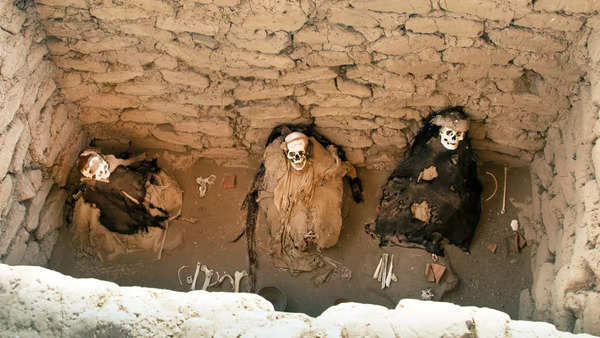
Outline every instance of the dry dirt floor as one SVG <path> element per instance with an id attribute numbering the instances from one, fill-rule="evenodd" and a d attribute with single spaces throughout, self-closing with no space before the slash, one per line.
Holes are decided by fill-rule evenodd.
<path id="1" fill-rule="evenodd" d="M 334 273 L 326 283 L 316 286 L 311 282 L 316 273 L 304 273 L 294 276 L 287 272 L 274 268 L 266 254 L 259 249 L 256 287 L 275 286 L 286 292 L 288 312 L 300 312 L 316 316 L 340 299 L 356 302 L 378 304 L 392 309 L 402 298 L 420 298 L 422 289 L 431 288 L 438 299 L 466 306 L 483 306 L 505 311 L 515 320 L 518 315 L 520 290 L 530 287 L 531 281 L 529 246 L 518 253 L 510 252 L 512 234 L 509 223 L 520 211 L 515 205 L 529 205 L 531 197 L 528 168 L 509 168 L 508 175 L 506 213 L 502 215 L 503 166 L 483 164 L 479 166 L 479 177 L 484 187 L 482 198 L 490 196 L 494 190 L 494 181 L 485 171 L 495 174 L 498 180 L 498 190 L 494 197 L 483 204 L 481 220 L 471 246 L 470 255 L 451 245 L 446 246 L 446 257 L 441 259 L 442 264 L 450 265 L 459 281 L 458 286 L 444 294 L 443 290 L 449 288 L 453 276 L 448 272 L 440 285 L 427 282 L 424 273 L 426 264 L 432 262 L 432 256 L 423 250 L 397 247 L 378 247 L 379 242 L 364 232 L 364 225 L 374 220 L 381 188 L 389 175 L 388 171 L 358 170 L 363 183 L 365 201 L 357 205 L 353 202 L 346 186 L 344 206 L 344 223 L 339 241 L 336 246 L 325 251 L 326 255 L 342 263 L 352 271 L 352 278 L 346 281 Z M 251 184 L 256 169 L 217 166 L 211 161 L 199 160 L 186 169 L 177 169 L 172 159 L 161 158 L 158 164 L 174 176 L 184 190 L 182 217 L 170 223 L 170 231 L 184 231 L 184 243 L 175 249 L 164 253 L 160 261 L 152 253 L 134 253 L 111 262 L 100 262 L 95 258 L 78 254 L 71 244 L 71 236 L 68 229 L 63 229 L 48 266 L 62 273 L 81 278 L 96 278 L 115 282 L 124 286 L 141 286 L 186 291 L 190 289 L 184 277 L 193 274 L 197 261 L 217 271 L 232 274 L 237 270 L 248 270 L 248 264 L 245 237 L 232 244 L 233 239 L 241 232 L 245 223 L 245 212 L 239 208 Z M 384 290 L 372 275 L 382 253 L 394 254 L 394 272 L 399 280 Z M 217 176 L 215 184 L 209 186 L 206 196 L 200 199 L 195 179 L 199 176 L 206 177 L 212 174 Z M 238 178 L 234 189 L 223 189 L 224 174 L 233 174 Z M 233 288 L 225 281 L 221 287 L 208 290 L 230 292 Z M 496 243 L 498 247 L 494 254 L 487 249 L 489 243 Z M 241 284 L 241 291 L 248 291 L 248 282 L 245 278 Z M 178 270 L 183 266 L 187 266 L 181 270 L 182 284 L 178 281 Z M 201 272 L 197 284 L 199 289 L 204 279 Z"/>

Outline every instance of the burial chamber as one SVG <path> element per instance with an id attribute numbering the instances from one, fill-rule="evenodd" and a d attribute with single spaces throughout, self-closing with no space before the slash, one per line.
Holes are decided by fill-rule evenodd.
<path id="1" fill-rule="evenodd" d="M 270 129 L 281 123 L 313 123 L 319 132 L 343 148 L 350 162 L 360 169 L 386 170 L 401 162 L 427 114 L 449 106 L 463 106 L 471 124 L 469 135 L 478 159 L 512 167 L 529 167 L 532 194 L 531 205 L 518 216 L 531 251 L 532 284 L 521 292 L 522 304 L 530 304 L 520 319 L 550 322 L 563 331 L 600 335 L 600 146 L 596 142 L 600 133 L 600 3 L 595 0 L 438 0 L 350 0 L 346 1 L 228 0 L 19 0 L 0 3 L 0 254 L 0 305 L 0 331 L 34 335 L 103 333 L 141 335 L 164 335 L 200 332 L 213 335 L 260 334 L 283 332 L 300 334 L 413 335 L 432 325 L 414 313 L 458 314 L 431 327 L 433 335 L 508 335 L 519 333 L 563 335 L 548 324 L 516 321 L 490 310 L 404 300 L 393 310 L 353 303 L 335 306 L 318 317 L 274 312 L 260 296 L 196 292 L 185 295 L 163 290 L 124 288 L 94 280 L 76 280 L 39 267 L 46 267 L 65 221 L 63 206 L 69 195 L 63 188 L 79 152 L 93 140 L 105 147 L 160 151 L 213 160 L 224 166 L 247 166 L 262 155 Z M 69 301 L 69 297 L 94 295 L 89 302 Z M 144 300 L 160 303 L 154 309 L 141 309 Z M 207 316 L 193 304 L 210 304 Z M 231 323 L 235 317 L 248 319 L 245 325 Z M 76 317 L 85 318 L 81 327 L 71 325 Z"/>

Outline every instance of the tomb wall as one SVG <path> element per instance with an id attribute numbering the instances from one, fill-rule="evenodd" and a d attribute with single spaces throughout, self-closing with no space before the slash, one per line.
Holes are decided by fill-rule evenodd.
<path id="1" fill-rule="evenodd" d="M 57 68 L 48 57 L 45 32 L 35 10 L 31 8 L 20 10 L 9 1 L 1 1 L 0 6 L 0 262 L 12 264 L 46 265 L 58 236 L 57 229 L 64 224 L 62 210 L 67 193 L 58 187 L 62 186 L 77 154 L 79 144 L 84 142 L 85 136 L 78 122 L 75 105 L 66 103 L 54 80 Z"/>
<path id="2" fill-rule="evenodd" d="M 531 291 L 524 290 L 521 298 L 526 302 L 531 295 L 534 305 L 529 313 L 524 313 L 523 319 L 552 321 L 561 329 L 600 335 L 600 287 L 600 143 L 597 138 L 600 134 L 600 21 L 597 16 L 587 21 L 588 33 L 571 57 L 587 72 L 581 83 L 579 94 L 572 99 L 572 110 L 560 114 L 548 131 L 545 148 L 536 154 L 531 165 L 533 208 L 524 218 L 531 227 L 525 227 L 528 241 L 535 244 L 535 254 L 532 258 L 533 276 L 534 281 Z"/>
<path id="3" fill-rule="evenodd" d="M 557 1 L 553 0 L 469 1 L 458 0 L 362 1 L 270 1 L 210 0 L 188 1 L 154 0 L 113 1 L 83 0 L 41 0 L 35 5 L 49 37 L 47 46 L 57 67 L 56 83 L 66 100 L 80 108 L 79 119 L 88 133 L 102 140 L 133 141 L 137 147 L 187 151 L 198 156 L 245 164 L 250 155 L 260 156 L 271 127 L 283 122 L 314 122 L 320 132 L 345 148 L 353 164 L 375 168 L 390 167 L 401 158 L 428 112 L 450 105 L 463 105 L 473 123 L 470 134 L 480 157 L 527 165 L 544 146 L 544 135 L 553 120 L 570 110 L 570 97 L 577 93 L 583 69 L 570 58 L 570 50 L 576 47 L 586 33 L 586 23 L 597 6 L 597 0 Z"/>

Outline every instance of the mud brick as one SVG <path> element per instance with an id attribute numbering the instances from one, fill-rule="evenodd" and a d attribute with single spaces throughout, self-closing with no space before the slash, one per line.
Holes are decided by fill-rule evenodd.
<path id="1" fill-rule="evenodd" d="M 223 184 L 223 188 L 226 189 L 231 189 L 235 187 L 236 181 L 236 176 L 234 175 L 226 174 L 225 176 L 224 174 Z"/>

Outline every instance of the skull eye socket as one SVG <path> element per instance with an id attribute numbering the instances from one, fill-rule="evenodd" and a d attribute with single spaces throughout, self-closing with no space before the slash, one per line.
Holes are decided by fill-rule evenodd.
<path id="1" fill-rule="evenodd" d="M 463 132 L 459 131 L 458 131 L 456 134 L 456 136 L 460 138 L 461 136 L 462 138 Z"/>
<path id="2" fill-rule="evenodd" d="M 299 156 L 304 156 L 305 152 L 301 150 L 297 153 Z"/>
<path id="3" fill-rule="evenodd" d="M 445 136 L 452 136 L 453 132 L 452 130 L 446 130 L 445 134 L 447 135 Z"/>

